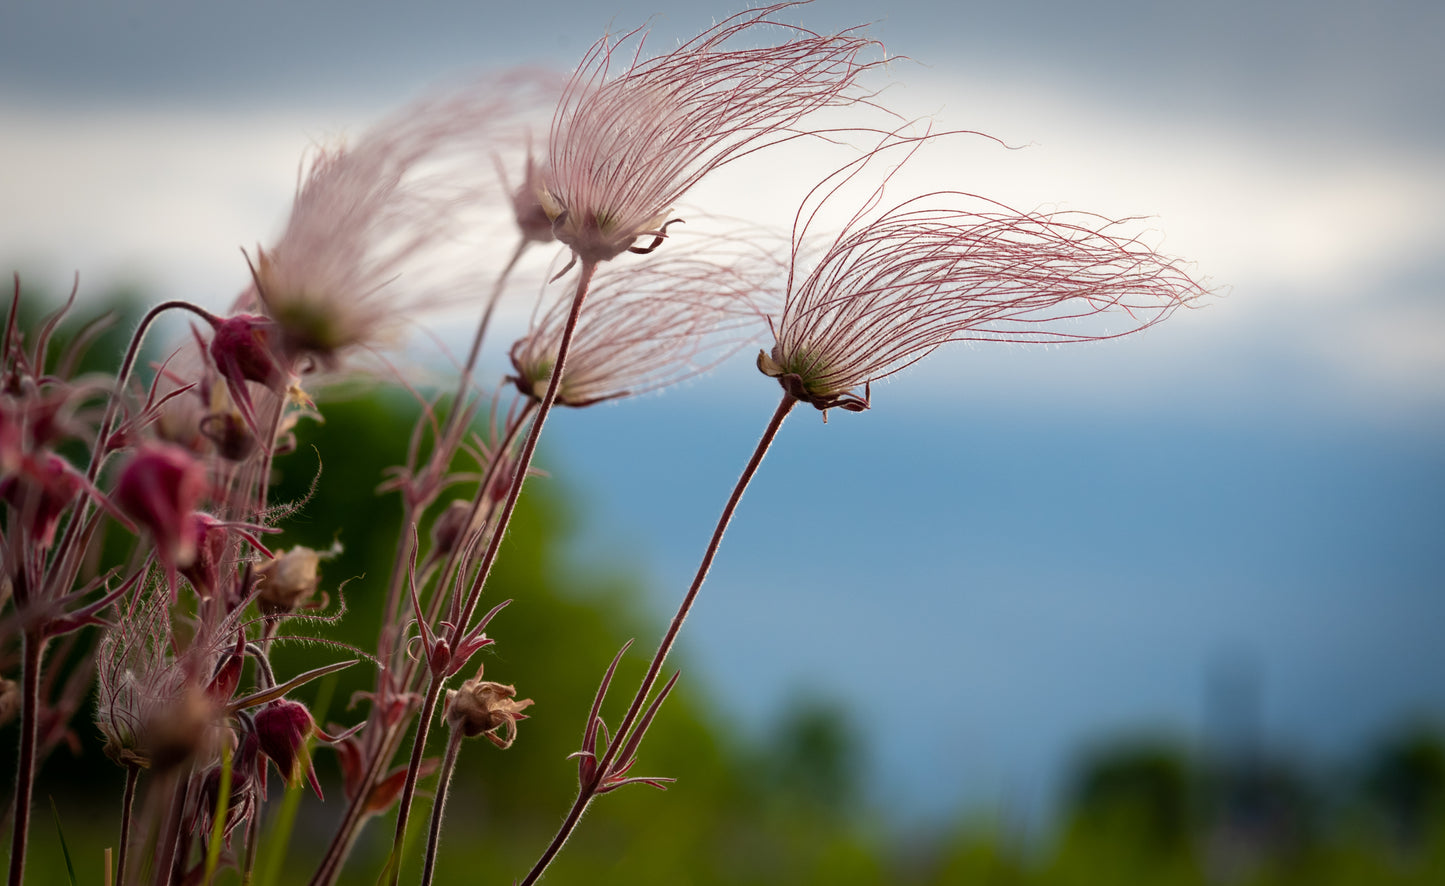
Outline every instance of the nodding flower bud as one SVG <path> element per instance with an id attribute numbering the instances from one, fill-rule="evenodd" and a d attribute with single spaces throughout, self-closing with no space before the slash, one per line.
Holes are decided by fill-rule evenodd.
<path id="1" fill-rule="evenodd" d="M 527 717 L 520 712 L 534 703 L 531 699 L 515 700 L 516 692 L 514 686 L 481 680 L 483 668 L 479 667 L 476 678 L 465 681 L 459 690 L 448 691 L 446 717 L 452 728 L 461 730 L 465 737 L 484 735 L 494 744 L 503 749 L 510 748 L 517 736 L 517 721 Z"/>
<path id="2" fill-rule="evenodd" d="M 279 554 L 256 569 L 260 579 L 258 605 L 265 615 L 278 616 L 290 613 L 299 608 L 309 608 L 310 599 L 318 589 L 320 555 L 314 550 L 299 545 Z"/>
<path id="3" fill-rule="evenodd" d="M 141 447 L 120 474 L 112 498 L 119 509 L 153 535 L 159 560 L 173 575 L 176 569 L 190 565 L 196 556 L 197 534 L 192 515 L 207 490 L 207 478 L 204 466 L 185 450 L 171 444 L 148 444 Z"/>
<path id="4" fill-rule="evenodd" d="M 246 382 L 256 382 L 277 393 L 284 389 L 286 377 L 274 353 L 273 342 L 277 335 L 275 324 L 266 317 L 242 314 L 216 322 L 209 350 L 217 370 L 222 377 L 241 417 L 252 429 L 256 429 L 255 410 Z M 224 435 L 227 429 L 222 425 L 222 444 L 227 442 Z M 227 412 L 220 410 L 223 420 Z"/>
<path id="5" fill-rule="evenodd" d="M 470 528 L 474 528 L 475 524 L 470 522 L 473 506 L 472 502 L 459 499 L 451 502 L 446 509 L 437 518 L 432 527 L 431 534 L 435 550 L 442 554 L 450 554 L 461 544 Z"/>
<path id="6" fill-rule="evenodd" d="M 64 458 L 51 452 L 35 455 L 22 455 L 19 459 L 18 471 L 0 481 L 0 499 L 18 509 L 33 508 L 29 513 L 33 543 L 48 549 L 53 543 L 60 519 L 71 500 L 85 485 L 82 478 Z"/>
<path id="7" fill-rule="evenodd" d="M 267 317 L 243 314 L 227 318 L 216 325 L 209 347 L 210 353 L 219 371 L 227 381 L 249 381 L 261 384 L 273 390 L 278 390 L 283 386 L 284 374 L 278 365 L 270 344 L 274 324 Z"/>
<path id="8" fill-rule="evenodd" d="M 256 736 L 262 753 L 273 762 L 289 785 L 296 785 L 304 774 L 319 798 L 323 797 L 320 786 L 310 762 L 307 741 L 316 730 L 314 720 L 305 705 L 286 699 L 281 699 L 266 706 L 256 713 L 254 719 Z"/>
<path id="9" fill-rule="evenodd" d="M 543 203 L 544 188 L 543 178 L 529 153 L 527 157 L 523 183 L 510 195 L 515 221 L 524 239 L 529 242 L 548 243 L 555 239 L 553 229 L 554 220 Z"/>
<path id="10" fill-rule="evenodd" d="M 209 599 L 216 591 L 220 578 L 220 566 L 226 543 L 226 529 L 216 518 L 199 511 L 190 515 L 192 537 L 195 541 L 195 552 L 191 562 L 181 567 L 179 571 L 191 584 L 200 598 Z"/>

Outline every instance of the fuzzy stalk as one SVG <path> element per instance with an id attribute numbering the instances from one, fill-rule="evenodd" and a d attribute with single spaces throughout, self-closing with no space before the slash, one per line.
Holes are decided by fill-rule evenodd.
<path id="1" fill-rule="evenodd" d="M 134 800 L 140 774 L 140 766 L 132 764 L 127 767 L 125 786 L 122 799 L 121 822 L 116 873 L 116 886 L 125 886 L 127 879 L 128 848 L 133 817 Z"/>
<path id="2" fill-rule="evenodd" d="M 21 886 L 24 876 L 24 869 L 37 754 L 40 674 L 45 638 L 41 632 L 33 628 L 25 630 L 23 640 L 23 670 L 21 684 L 22 697 L 20 723 L 20 735 L 14 799 L 14 821 L 12 835 L 9 886 Z"/>
<path id="3" fill-rule="evenodd" d="M 437 677 L 430 683 L 420 712 L 411 756 L 398 807 L 397 821 L 392 851 L 388 863 L 387 882 L 393 886 L 399 882 L 402 852 L 411 803 L 414 798 L 421 763 L 424 758 L 426 742 L 429 736 L 430 723 L 435 711 L 443 685 L 443 678 Z"/>
<path id="4" fill-rule="evenodd" d="M 460 729 L 453 727 L 449 735 L 447 746 L 439 774 L 439 779 L 431 817 L 421 883 L 424 886 L 431 886 L 434 874 L 436 853 L 438 848 L 449 784 L 457 761 L 464 734 Z"/>
<path id="5" fill-rule="evenodd" d="M 679 634 L 684 621 L 697 598 L 719 548 L 724 534 L 741 499 L 789 412 L 798 401 L 790 394 L 785 393 L 734 488 L 720 516 L 693 580 L 657 650 L 626 714 L 596 769 L 597 774 L 592 783 L 580 786 L 578 796 L 558 832 L 520 886 L 529 886 L 539 880 L 546 868 L 560 851 L 603 784 L 610 769 L 616 763 L 619 750 L 626 745 L 628 733 L 633 729 L 662 670 L 665 661 Z"/>

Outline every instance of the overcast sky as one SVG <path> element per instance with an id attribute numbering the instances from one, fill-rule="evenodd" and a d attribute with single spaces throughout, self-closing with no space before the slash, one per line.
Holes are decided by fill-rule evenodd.
<path id="1" fill-rule="evenodd" d="M 806 430 L 808 470 L 764 472 L 755 527 L 731 538 L 716 582 L 739 589 L 700 610 L 691 647 L 722 694 L 740 671 L 773 687 L 757 707 L 780 704 L 792 684 L 902 696 L 916 727 L 886 739 L 882 767 L 917 795 L 939 790 L 937 774 L 1027 790 L 1074 742 L 1112 724 L 1187 718 L 1209 660 L 1238 642 L 1281 679 L 1280 731 L 1305 736 L 1348 708 L 1352 740 L 1417 707 L 1444 712 L 1445 656 L 1425 649 L 1444 621 L 1445 453 L 1445 205 L 1445 5 L 1437 2 L 1168 2 L 866 3 L 819 0 L 792 17 L 819 32 L 865 24 L 900 60 L 888 69 L 886 100 L 909 115 L 932 114 L 942 128 L 984 130 L 1023 151 L 967 139 L 921 156 L 904 184 L 972 190 L 1014 205 L 1145 216 L 1165 252 L 1187 257 L 1220 291 L 1207 310 L 1182 314 L 1141 338 L 1081 349 L 959 348 L 874 391 L 875 411 Z M 633 3 L 495 3 L 275 2 L 5 3 L 0 17 L 0 258 L 49 288 L 126 279 L 165 296 L 222 306 L 246 281 L 238 249 L 274 238 L 284 220 L 299 161 L 309 145 L 360 131 L 388 110 L 434 85 L 525 62 L 569 68 L 599 34 L 653 20 L 655 47 L 688 37 L 737 7 Z M 636 449 L 621 405 L 599 420 L 598 442 L 570 443 L 564 421 L 553 444 L 570 465 L 612 472 L 575 482 L 615 527 L 599 544 L 632 543 L 655 558 L 660 610 L 685 576 L 693 547 L 740 463 L 773 392 L 744 367 L 698 384 L 710 402 L 741 404 L 735 448 L 689 396 L 641 403 L 637 415 L 662 423 L 669 405 L 710 431 L 711 448 L 659 450 L 648 456 L 655 471 L 683 450 L 719 464 L 706 472 L 678 460 L 676 484 L 653 497 L 615 459 Z M 852 500 L 858 519 L 892 515 L 867 538 L 883 565 L 908 557 L 910 579 L 948 588 L 948 606 L 920 619 L 910 604 L 881 608 L 868 596 L 900 571 L 787 564 L 766 543 L 783 508 L 797 508 L 792 524 L 861 544 L 820 478 L 871 474 L 859 461 L 898 458 L 885 421 L 934 441 L 917 447 L 929 470 Z M 709 209 L 786 221 L 792 207 L 774 199 L 794 168 L 775 163 L 689 198 Z M 1077 533 L 1065 515 L 1175 558 L 1097 562 L 1110 534 Z M 852 630 L 869 630 L 867 663 L 830 673 Z M 769 583 L 793 588 L 760 624 L 746 589 Z M 948 737 L 965 722 L 980 763 L 958 764 Z M 802 648 L 786 625 L 812 618 L 818 642 Z M 998 482 L 1000 472 L 1052 484 L 1050 494 Z M 656 513 L 678 514 L 660 540 L 645 540 Z M 748 631 L 754 655 L 740 664 L 728 640 Z M 1080 660 L 1098 663 L 1095 683 L 1072 685 Z M 1058 534 L 1051 559 L 1030 544 L 1044 531 Z M 1003 582 L 1008 596 L 954 594 Z M 1331 590 L 1330 606 L 1311 605 L 1311 591 Z M 819 594 L 836 622 L 819 625 Z M 1078 439 L 1072 455 L 1049 444 Z M 1070 574 L 1067 559 L 1097 568 Z"/>

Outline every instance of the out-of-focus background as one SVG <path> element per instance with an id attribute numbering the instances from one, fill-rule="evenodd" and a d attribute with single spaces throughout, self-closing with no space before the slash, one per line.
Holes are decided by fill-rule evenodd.
<path id="1" fill-rule="evenodd" d="M 971 139 L 920 157 L 906 184 L 973 191 L 1015 206 L 1141 216 L 1164 252 L 1189 258 L 1219 294 L 1142 336 L 1082 347 L 956 347 L 875 388 L 868 413 L 793 417 L 748 495 L 679 650 L 684 689 L 640 765 L 682 779 L 669 794 L 608 797 L 558 878 L 667 878 L 698 853 L 735 881 L 822 882 L 1031 882 L 1193 882 L 1189 877 L 1424 882 L 1441 871 L 1445 695 L 1445 219 L 1445 67 L 1434 50 L 1445 31 L 1445 9 L 1431 2 L 938 4 L 903 0 L 885 6 L 819 1 L 791 15 L 819 32 L 863 24 L 895 54 L 882 99 L 908 116 L 931 115 L 940 128 L 981 130 L 1020 150 Z M 736 8 L 442 3 L 256 3 L 224 7 L 158 2 L 108 5 L 19 3 L 0 10 L 0 261 L 36 292 L 67 292 L 76 272 L 91 304 L 120 289 L 148 302 L 184 296 L 219 310 L 248 279 L 239 250 L 277 236 L 307 147 L 355 133 L 426 88 L 525 62 L 568 70 L 597 36 L 651 20 L 657 49 L 690 36 Z M 544 444 L 548 480 L 531 485 L 537 539 L 513 552 L 517 603 L 496 626 L 498 649 L 487 670 L 539 701 L 516 749 L 473 754 L 475 795 L 458 790 L 450 866 L 483 879 L 509 880 L 566 807 L 565 763 L 597 676 L 623 638 L 650 647 L 687 582 L 714 518 L 778 394 L 744 355 L 705 378 L 660 395 L 558 416 Z M 812 175 L 805 155 L 739 169 L 688 198 L 695 206 L 784 226 Z M 336 521 L 311 510 L 296 539 L 329 545 Z M 368 496 L 387 454 L 367 452 L 351 485 Z M 529 308 L 509 306 L 498 341 L 521 330 Z M 469 860 L 458 846 L 489 834 L 491 856 Z M 535 795 L 511 822 L 503 796 Z M 327 455 L 326 482 L 354 475 Z M 455 352 L 466 333 L 440 333 Z"/>

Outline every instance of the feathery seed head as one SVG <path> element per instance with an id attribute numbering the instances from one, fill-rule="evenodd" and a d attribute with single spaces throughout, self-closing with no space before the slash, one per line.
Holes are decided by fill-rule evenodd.
<path id="1" fill-rule="evenodd" d="M 781 271 L 779 263 L 763 251 L 734 249 L 725 258 L 715 250 L 686 258 L 672 256 L 598 275 L 578 320 L 556 403 L 576 407 L 656 390 L 708 370 L 763 331 L 766 312 L 758 300 Z M 523 395 L 540 400 L 547 390 L 571 301 L 559 300 L 548 310 L 510 350 L 515 382 Z"/>
<path id="2" fill-rule="evenodd" d="M 589 50 L 564 92 L 552 124 L 545 184 L 539 195 L 557 237 L 585 264 L 606 261 L 627 250 L 648 252 L 665 236 L 671 207 L 704 175 L 740 156 L 799 135 L 796 123 L 813 110 L 858 100 L 853 88 L 860 75 L 874 65 L 861 57 L 877 44 L 852 32 L 825 37 L 778 21 L 779 12 L 799 4 L 785 3 L 734 15 L 669 53 L 641 60 L 645 29 L 635 30 L 618 39 L 604 37 Z M 785 30 L 788 38 L 756 48 L 735 48 L 734 41 L 766 32 L 771 27 Z M 630 42 L 633 59 L 620 74 L 612 75 L 615 59 Z M 634 245 L 645 237 L 653 238 L 649 246 Z"/>
<path id="3" fill-rule="evenodd" d="M 775 325 L 776 345 L 759 356 L 758 366 L 798 399 L 822 409 L 838 406 L 856 411 L 867 407 L 867 400 L 850 392 L 912 364 L 948 341 L 1058 342 L 1103 340 L 1148 328 L 1206 292 L 1174 260 L 1161 256 L 1122 230 L 1123 223 L 1084 213 L 1021 213 L 991 202 L 977 211 L 930 207 L 931 199 L 919 198 L 891 208 L 870 221 L 855 220 L 825 251 L 805 277 L 797 267 L 780 320 Z M 1106 314 L 1123 324 L 1111 327 L 1090 326 L 1087 319 Z M 941 193 L 929 196 L 979 200 L 969 195 Z"/>

